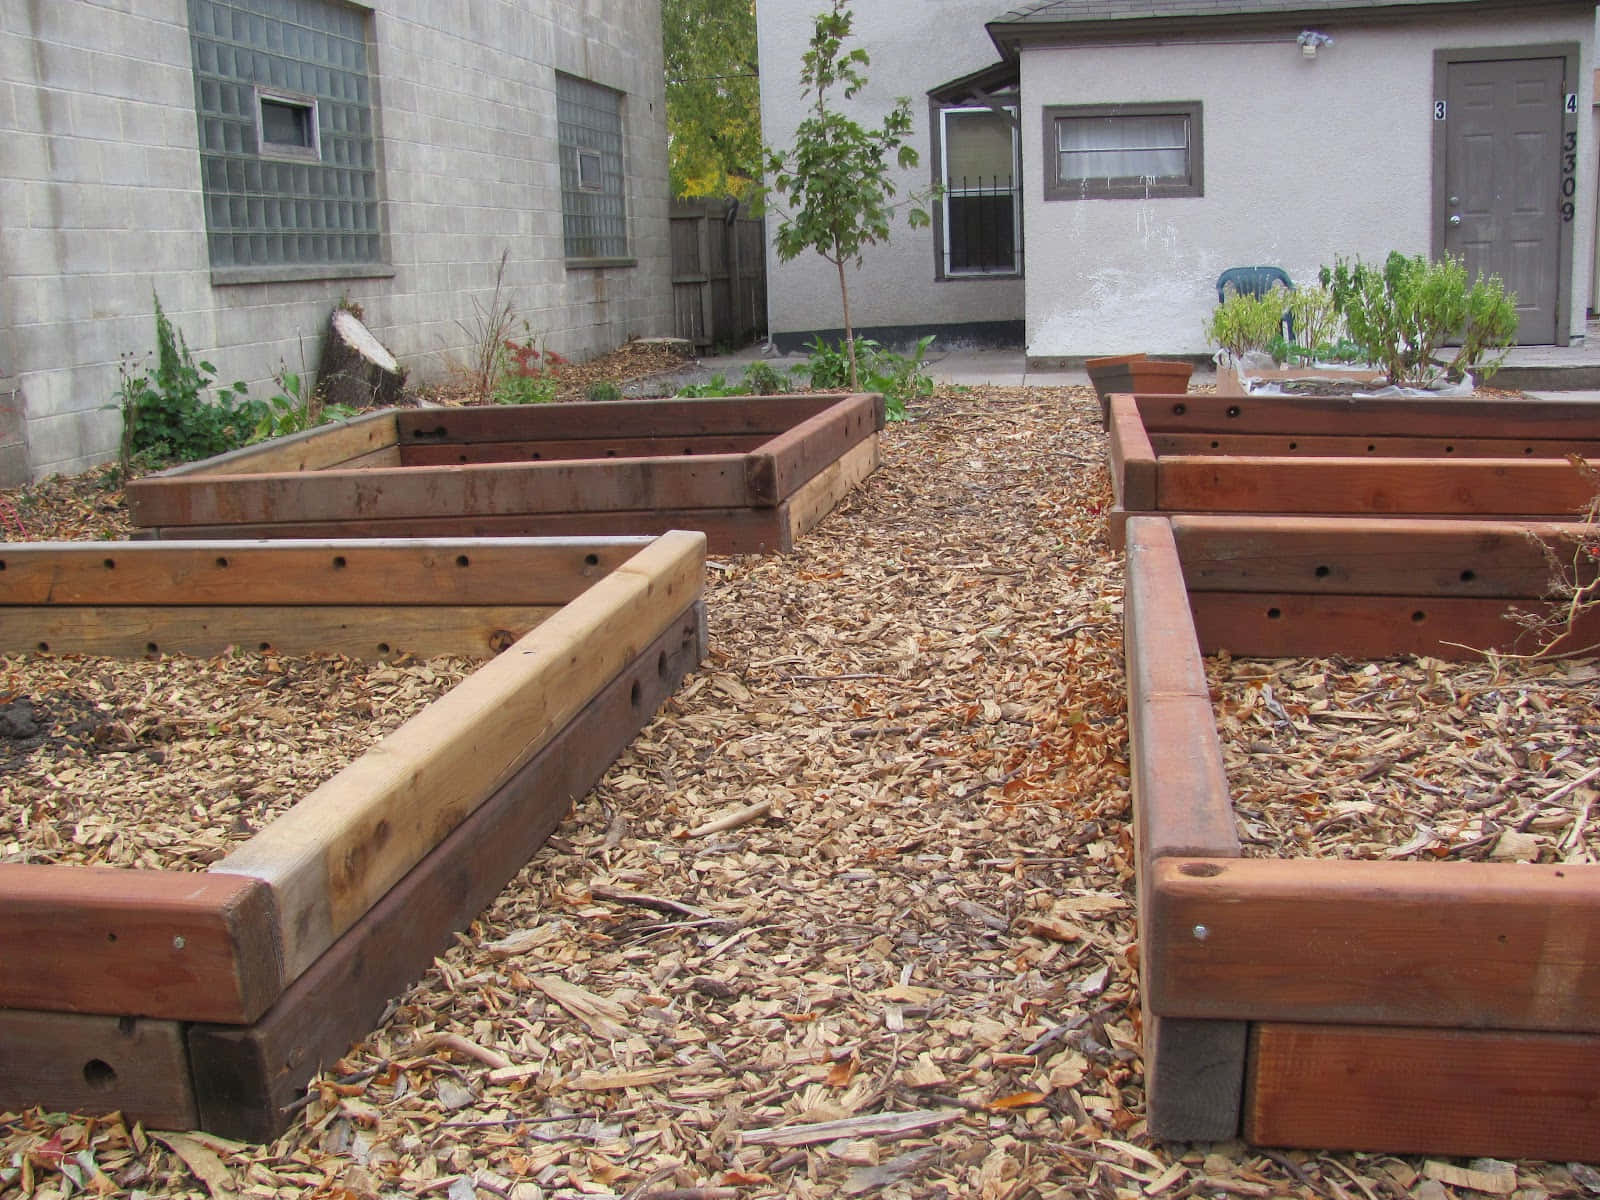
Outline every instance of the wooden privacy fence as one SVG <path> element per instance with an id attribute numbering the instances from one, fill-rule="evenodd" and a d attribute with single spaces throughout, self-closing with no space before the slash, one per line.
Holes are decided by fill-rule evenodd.
<path id="1" fill-rule="evenodd" d="M 743 215 L 730 199 L 697 198 L 673 202 L 670 215 L 671 263 L 676 335 L 703 348 L 719 343 L 743 344 L 766 332 L 766 296 L 764 220 Z"/>

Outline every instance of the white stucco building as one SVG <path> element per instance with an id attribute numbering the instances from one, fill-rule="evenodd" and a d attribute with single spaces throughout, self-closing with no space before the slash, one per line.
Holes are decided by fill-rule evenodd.
<path id="1" fill-rule="evenodd" d="M 563 354 L 582 356 L 671 330 L 667 167 L 660 13 L 652 0 L 144 0 L 18 2 L 0 5 L 0 485 L 106 460 L 118 444 L 118 414 L 109 410 L 120 355 L 154 350 L 153 295 L 219 377 L 267 387 L 278 362 L 313 368 L 331 307 L 344 296 L 363 304 L 369 325 L 418 380 L 436 377 L 465 358 L 477 305 L 487 307 L 503 252 L 508 293 L 535 336 Z"/>
<path id="2" fill-rule="evenodd" d="M 857 99 L 866 120 L 903 94 L 917 96 L 919 168 L 902 176 L 903 191 L 941 182 L 948 190 L 933 231 L 896 227 L 890 245 L 871 249 L 852 286 L 852 306 L 866 332 L 895 336 L 939 329 L 947 339 L 1021 340 L 1036 365 L 1137 350 L 1176 356 L 1209 354 L 1202 330 L 1224 268 L 1272 264 L 1305 281 L 1340 255 L 1380 260 L 1390 251 L 1464 254 L 1470 267 L 1499 272 L 1519 295 L 1523 342 L 1561 344 L 1583 334 L 1594 254 L 1595 164 L 1591 109 L 1595 4 L 1569 0 L 1032 0 L 999 15 L 972 0 L 919 4 L 915 20 L 891 0 L 856 0 L 856 33 L 873 58 L 871 91 Z M 810 22 L 780 0 L 758 0 L 766 137 L 784 145 L 801 115 L 793 78 Z M 825 265 L 769 261 L 770 328 L 781 345 L 840 325 Z"/>

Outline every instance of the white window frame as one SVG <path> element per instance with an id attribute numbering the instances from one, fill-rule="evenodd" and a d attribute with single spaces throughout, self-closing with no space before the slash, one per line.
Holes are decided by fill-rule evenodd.
<path id="1" fill-rule="evenodd" d="M 1022 275 L 1022 203 L 1020 145 L 1020 132 L 1017 124 L 1018 108 L 1013 103 L 995 106 L 965 104 L 938 107 L 939 164 L 940 184 L 943 189 L 940 201 L 941 225 L 938 242 L 940 277 L 955 279 L 988 278 L 1013 278 Z M 1010 191 L 1012 202 L 1012 268 L 998 270 L 972 269 L 954 270 L 949 266 L 951 227 L 950 199 L 952 195 L 987 194 L 982 192 L 954 188 L 950 184 L 947 117 L 952 114 L 977 113 L 992 114 L 1001 110 L 1012 118 L 1012 170 Z"/>
<path id="2" fill-rule="evenodd" d="M 320 125 L 316 97 L 308 95 L 258 87 L 254 87 L 254 109 L 258 153 L 264 157 L 313 161 L 321 161 Z M 264 104 L 269 102 L 306 111 L 312 143 L 308 146 L 266 140 Z"/>

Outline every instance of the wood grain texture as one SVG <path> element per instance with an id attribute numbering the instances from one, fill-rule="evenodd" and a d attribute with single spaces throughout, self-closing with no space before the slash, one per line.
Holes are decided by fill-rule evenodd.
<path id="1" fill-rule="evenodd" d="M 1146 1094 L 1145 1115 L 1150 1135 L 1161 1140 L 1203 1142 L 1225 1141 L 1238 1136 L 1241 1123 L 1248 1027 L 1243 1022 L 1183 1020 L 1147 1014 L 1144 1020 L 1143 1048 Z"/>
<path id="2" fill-rule="evenodd" d="M 668 438 L 728 435 L 775 435 L 810 417 L 839 400 L 839 396 L 820 392 L 780 396 L 627 400 L 603 403 L 575 402 L 541 405 L 407 410 L 396 413 L 401 446 L 477 442 L 582 440 L 594 438 L 599 431 L 627 430 L 631 435 Z"/>
<path id="3" fill-rule="evenodd" d="M 1109 401 L 1108 461 L 1116 505 L 1129 512 L 1151 511 L 1157 507 L 1158 485 L 1157 460 L 1132 396 L 1114 394 Z"/>
<path id="4" fill-rule="evenodd" d="M 690 456 L 713 454 L 747 454 L 756 450 L 770 438 L 765 434 L 722 434 L 701 436 L 687 435 L 678 438 L 615 436 L 532 441 L 419 443 L 408 445 L 395 464 L 411 467 L 497 462 L 525 462 L 645 457 Z"/>
<path id="5" fill-rule="evenodd" d="M 1510 1029 L 1600 1033 L 1600 865 L 1239 859 L 1167 860 L 1150 864 L 1142 933 L 1150 957 L 1142 982 L 1157 1013 L 1194 1018 Z"/>
<path id="6" fill-rule="evenodd" d="M 182 1025 L 175 1022 L 57 1013 L 0 1010 L 0 1111 L 18 1112 L 36 1105 L 49 1110 L 100 1115 L 120 1110 L 129 1124 L 140 1122 L 150 1129 L 194 1129 L 197 1118 Z"/>
<path id="7" fill-rule="evenodd" d="M 879 435 L 872 431 L 867 437 L 807 481 L 782 506 L 787 519 L 788 543 L 783 549 L 788 550 L 832 511 L 834 507 L 877 470 L 880 463 Z"/>
<path id="8" fill-rule="evenodd" d="M 599 512 L 648 509 L 741 507 L 748 503 L 744 455 L 708 455 L 688 458 L 588 460 L 414 468 L 338 469 L 291 474 L 244 474 L 179 479 L 152 477 L 141 486 L 136 504 L 130 489 L 130 510 L 135 523 L 145 527 L 265 524 L 370 519 L 426 518 L 440 513 L 500 516 L 549 512 Z"/>
<path id="9" fill-rule="evenodd" d="M 371 661 L 405 651 L 418 656 L 458 655 L 476 658 L 491 657 L 559 611 L 561 606 L 503 606 L 457 607 L 384 605 L 304 606 L 275 605 L 217 606 L 91 607 L 66 606 L 0 607 L 0 650 L 95 654 L 134 658 L 169 653 L 212 656 L 237 648 L 293 654 L 336 653 Z"/>
<path id="10" fill-rule="evenodd" d="M 1227 516 L 1181 514 L 1171 519 L 1186 586 L 1192 595 L 1202 591 L 1301 592 L 1314 595 L 1332 594 L 1442 596 L 1532 597 L 1544 592 L 1551 576 L 1550 554 L 1570 563 L 1584 535 L 1583 525 L 1459 520 Z M 1592 578 L 1596 567 L 1591 561 L 1584 578 Z"/>
<path id="11" fill-rule="evenodd" d="M 878 395 L 858 394 L 841 398 L 827 408 L 767 441 L 750 456 L 747 481 L 752 504 L 772 506 L 794 495 L 804 484 L 867 438 L 875 436 L 883 408 L 883 399 Z"/>
<path id="12" fill-rule="evenodd" d="M 1343 655 L 1358 658 L 1382 658 L 1424 654 L 1446 660 L 1470 659 L 1489 649 L 1526 653 L 1538 648 L 1540 639 L 1507 617 L 1510 606 L 1538 610 L 1538 603 L 1517 598 L 1473 598 L 1430 596 L 1380 596 L 1197 592 L 1190 597 L 1202 652 L 1208 654 L 1224 651 L 1238 656 L 1283 657 Z M 1600 636 L 1600 613 L 1590 611 L 1577 622 L 1574 635 L 1555 644 L 1556 651 L 1593 645 Z"/>
<path id="13" fill-rule="evenodd" d="M 238 538 L 286 539 L 383 538 L 601 537 L 634 534 L 661 534 L 673 529 L 690 529 L 706 534 L 710 552 L 723 555 L 782 552 L 789 526 L 777 509 L 736 508 L 716 509 L 705 508 L 582 513 L 538 513 L 496 517 L 471 514 L 393 520 L 353 517 L 327 521 L 267 525 L 163 526 L 151 532 L 167 540 Z"/>
<path id="14" fill-rule="evenodd" d="M 1589 400 L 1493 400 L 1476 398 L 1395 397 L 1389 398 L 1334 398 L 1270 396 L 1229 397 L 1218 395 L 1190 394 L 1179 400 L 1157 394 L 1136 399 L 1142 423 L 1150 433 L 1196 431 L 1254 434 L 1344 435 L 1416 437 L 1451 436 L 1461 438 L 1528 438 L 1568 442 L 1595 438 L 1600 425 L 1600 402 Z"/>
<path id="15" fill-rule="evenodd" d="M 205 475 L 228 475 L 241 473 L 317 471 L 350 464 L 396 445 L 400 439 L 395 411 L 386 409 L 243 448 L 196 462 L 183 464 L 129 483 L 127 491 L 130 509 L 135 509 L 145 482 Z"/>
<path id="16" fill-rule="evenodd" d="M 269 889 L 258 881 L 193 872 L 132 870 L 64 865 L 0 864 L 0 1008 L 239 1022 L 254 1020 L 274 1001 L 284 985 L 275 908 Z"/>
<path id="17" fill-rule="evenodd" d="M 210 869 L 260 878 L 272 887 L 281 913 L 286 977 L 296 978 L 413 866 L 547 743 L 586 702 L 701 594 L 706 539 L 701 534 L 679 531 L 658 538 L 502 654 L 484 666 Z"/>
<path id="18" fill-rule="evenodd" d="M 1152 432 L 1148 435 L 1158 457 L 1201 455 L 1266 457 L 1311 457 L 1512 458 L 1563 459 L 1567 453 L 1578 453 L 1588 458 L 1600 458 L 1600 439 L 1580 440 L 1491 437 L 1470 438 L 1454 436 L 1447 432 L 1427 437 L 1401 437 L 1360 434 L 1237 434 L 1226 432 Z"/>
<path id="19" fill-rule="evenodd" d="M 1576 468 L 1566 461 L 1507 459 L 1442 460 L 1419 458 L 1369 459 L 1177 456 L 1159 460 L 1155 502 L 1147 507 L 1173 512 L 1223 512 L 1397 516 L 1453 515 L 1483 517 L 1577 513 L 1593 496 L 1592 488 Z"/>
<path id="20" fill-rule="evenodd" d="M 533 854 L 564 815 L 586 793 L 697 661 L 704 616 L 697 606 L 681 614 L 586 705 L 538 754 L 412 869 L 295 982 L 273 1010 L 249 1028 L 200 1024 L 190 1031 L 198 1103 L 203 1127 L 231 1137 L 266 1141 L 288 1124 L 285 1111 L 320 1067 L 333 1062 L 374 1026 L 388 999 L 403 992 L 449 942 L 451 932 L 465 928 Z"/>
<path id="21" fill-rule="evenodd" d="M 331 540 L 268 544 L 251 541 L 184 542 L 30 543 L 0 544 L 0 605 L 441 605 L 562 605 L 645 546 L 648 536 L 600 538 L 532 539 Z"/>
<path id="22" fill-rule="evenodd" d="M 1304 1025 L 1267 1023 L 1253 1026 L 1243 1136 L 1255 1144 L 1456 1156 L 1600 1162 L 1600 1037 L 1578 1035 Z"/>

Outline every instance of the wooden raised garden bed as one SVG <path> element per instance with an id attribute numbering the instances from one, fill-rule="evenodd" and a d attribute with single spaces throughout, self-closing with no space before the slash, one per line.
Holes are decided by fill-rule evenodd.
<path id="1" fill-rule="evenodd" d="M 1600 402 L 1391 398 L 1353 399 L 1257 396 L 1251 397 L 1120 395 L 1111 398 L 1108 455 L 1115 497 L 1110 529 L 1113 545 L 1121 545 L 1123 522 L 1135 513 L 1236 513 L 1570 520 L 1592 495 L 1592 487 L 1564 456 L 1573 452 L 1600 459 Z"/>
<path id="2" fill-rule="evenodd" d="M 1600 865 L 1242 858 L 1202 654 L 1458 657 L 1459 646 L 1514 646 L 1523 630 L 1504 616 L 1509 602 L 1535 608 L 1551 574 L 1543 549 L 1523 527 L 1508 523 L 1193 517 L 1130 519 L 1125 610 L 1149 1125 L 1154 1136 L 1182 1141 L 1243 1137 L 1258 1144 L 1593 1161 L 1600 1158 Z M 1540 527 L 1544 536 L 1569 548 L 1585 526 Z M 1589 616 L 1576 645 L 1600 641 L 1600 622 Z"/>
<path id="3" fill-rule="evenodd" d="M 572 403 L 510 407 L 389 410 L 180 467 L 130 483 L 126 492 L 133 521 L 158 537 L 443 537 L 652 534 L 675 528 L 704 531 L 714 554 L 785 552 L 876 468 L 885 406 L 877 394 L 786 396 Z"/>
<path id="4" fill-rule="evenodd" d="M 524 864 L 701 657 L 704 535 L 679 531 L 658 537 L 474 541 L 212 542 L 0 545 L 0 651 L 216 654 L 229 645 L 374 656 L 401 651 L 497 656 L 203 873 L 0 863 L 0 1109 L 36 1105 L 77 1111 L 117 1109 L 156 1128 L 195 1128 L 260 1141 L 281 1131 L 305 1082 L 372 1029 L 388 1000 L 404 990 Z"/>

